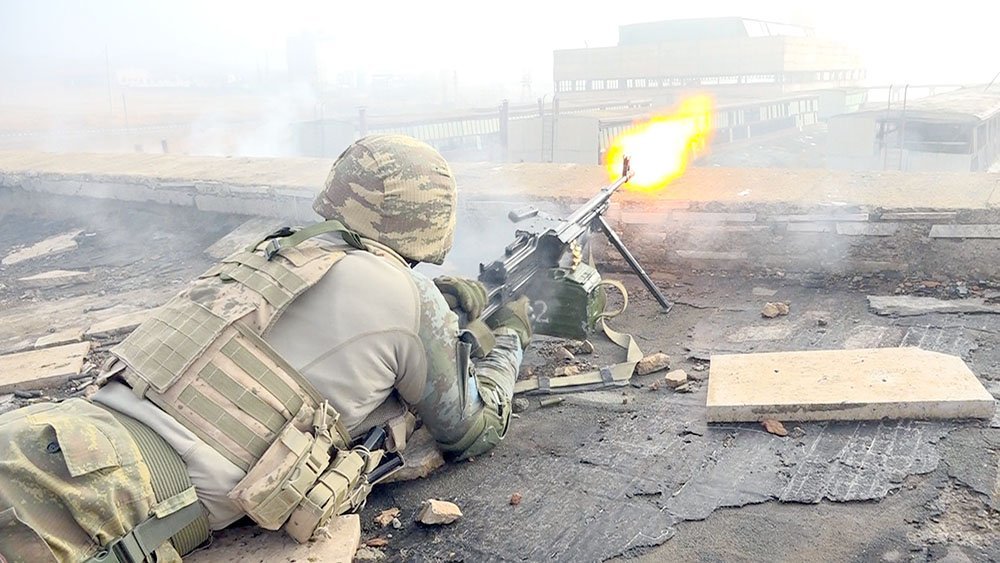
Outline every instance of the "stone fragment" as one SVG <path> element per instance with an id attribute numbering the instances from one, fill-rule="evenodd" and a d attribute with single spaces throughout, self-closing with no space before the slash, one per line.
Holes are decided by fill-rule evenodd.
<path id="1" fill-rule="evenodd" d="M 788 431 L 786 430 L 781 422 L 773 419 L 765 419 L 760 422 L 761 424 L 768 433 L 783 437 L 788 435 Z"/>
<path id="2" fill-rule="evenodd" d="M 521 504 L 523 496 L 518 492 L 514 492 L 509 500 L 509 504 L 513 506 L 517 506 Z"/>
<path id="3" fill-rule="evenodd" d="M 125 334 L 130 332 L 147 319 L 152 313 L 153 309 L 147 309 L 116 316 L 99 322 L 94 324 L 85 332 L 84 337 L 89 340 L 108 338 Z"/>
<path id="4" fill-rule="evenodd" d="M 381 512 L 374 518 L 374 522 L 383 528 L 389 526 L 395 518 L 396 519 L 402 511 L 397 506 L 392 508 L 388 509 Z"/>
<path id="5" fill-rule="evenodd" d="M 639 375 L 646 375 L 658 371 L 669 368 L 670 362 L 670 356 L 662 352 L 658 352 L 647 356 L 641 359 L 636 366 L 636 373 Z"/>
<path id="6" fill-rule="evenodd" d="M 573 341 L 567 344 L 566 346 L 572 353 L 580 355 L 585 355 L 594 353 L 594 345 L 588 340 L 581 341 Z"/>
<path id="7" fill-rule="evenodd" d="M 22 286 L 29 288 L 47 288 L 86 283 L 94 281 L 95 275 L 91 272 L 64 270 L 52 270 L 49 271 L 21 278 L 18 280 Z"/>
<path id="8" fill-rule="evenodd" d="M 566 366 L 561 366 L 555 369 L 554 374 L 555 377 L 560 377 L 578 375 L 580 372 L 580 368 L 575 365 L 570 365 Z"/>
<path id="9" fill-rule="evenodd" d="M 34 348 L 39 349 L 79 342 L 83 340 L 84 328 L 77 327 L 53 333 L 39 338 L 35 341 Z"/>
<path id="10" fill-rule="evenodd" d="M 15 390 L 36 389 L 59 385 L 82 372 L 85 357 L 92 347 L 88 341 L 73 344 L 0 356 L 0 393 L 11 392 Z"/>
<path id="11" fill-rule="evenodd" d="M 250 562 L 265 561 L 269 563 L 317 562 L 348 563 L 355 559 L 361 537 L 360 517 L 356 514 L 335 517 L 329 525 L 328 537 L 301 544 L 296 542 L 283 531 L 267 531 L 255 526 L 231 528 L 216 532 L 212 543 L 208 548 L 194 552 L 184 557 L 184 563 Z"/>
<path id="12" fill-rule="evenodd" d="M 368 539 L 364 544 L 368 547 L 379 548 L 387 546 L 389 544 L 389 540 L 384 537 L 375 537 Z"/>
<path id="13" fill-rule="evenodd" d="M 680 386 L 687 383 L 688 379 L 687 373 L 682 369 L 678 369 L 669 372 L 665 375 L 664 380 L 665 384 L 669 387 L 675 389 Z"/>
<path id="14" fill-rule="evenodd" d="M 556 359 L 565 362 L 571 362 L 575 360 L 574 355 L 566 348 L 562 346 L 557 346 L 554 352 Z"/>
<path id="15" fill-rule="evenodd" d="M 796 426 L 789 432 L 789 436 L 795 439 L 799 439 L 805 436 L 806 432 L 800 427 Z"/>
<path id="16" fill-rule="evenodd" d="M 422 503 L 421 507 L 416 519 L 420 522 L 427 525 L 432 525 L 449 524 L 459 519 L 462 515 L 460 508 L 455 504 L 450 502 L 434 499 L 428 499 Z"/>
<path id="17" fill-rule="evenodd" d="M 521 397 L 515 397 L 512 402 L 512 412 L 517 414 L 521 413 L 525 411 L 529 408 L 530 404 L 529 400 L 525 398 Z"/>
<path id="18" fill-rule="evenodd" d="M 387 483 L 411 480 L 426 477 L 445 463 L 441 453 L 427 429 L 422 427 L 414 432 L 407 441 L 406 452 L 404 458 L 404 465 L 381 482 Z"/>
<path id="19" fill-rule="evenodd" d="M 675 392 L 682 393 L 692 393 L 694 390 L 690 382 L 678 386 L 674 390 Z"/>
<path id="20" fill-rule="evenodd" d="M 49 256 L 63 253 L 77 248 L 77 243 L 75 239 L 83 231 L 79 230 L 75 230 L 43 240 L 32 245 L 12 252 L 0 261 L 0 264 L 7 266 L 19 263 L 28 260 L 45 256 Z"/>
<path id="21" fill-rule="evenodd" d="M 777 292 L 777 290 L 770 289 L 762 287 L 754 287 L 752 290 L 752 295 L 762 297 L 769 297 L 774 296 Z"/>
<path id="22" fill-rule="evenodd" d="M 380 561 L 386 558 L 386 554 L 382 551 L 378 549 L 370 548 L 366 546 L 357 550 L 353 560 L 356 563 L 368 563 Z"/>
<path id="23" fill-rule="evenodd" d="M 765 318 L 774 318 L 778 316 L 787 315 L 789 312 L 789 307 L 787 304 L 779 302 L 771 303 L 773 302 L 767 302 L 761 310 L 761 316 Z"/>

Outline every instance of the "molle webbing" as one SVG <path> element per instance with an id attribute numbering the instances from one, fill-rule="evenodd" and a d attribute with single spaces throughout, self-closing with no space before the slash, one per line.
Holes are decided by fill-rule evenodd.
<path id="1" fill-rule="evenodd" d="M 173 448 L 147 426 L 119 412 L 108 409 L 127 430 L 135 442 L 151 474 L 153 492 L 158 503 L 157 508 L 162 506 L 166 509 L 160 512 L 163 518 L 187 505 L 170 506 L 171 501 L 187 500 L 185 493 L 193 493 L 192 485 L 185 464 Z M 207 540 L 210 535 L 207 514 L 204 513 L 169 539 L 182 556 L 192 551 Z"/>

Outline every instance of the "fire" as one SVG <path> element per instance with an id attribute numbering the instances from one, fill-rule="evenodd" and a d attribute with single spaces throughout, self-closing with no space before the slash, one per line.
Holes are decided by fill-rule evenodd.
<path id="1" fill-rule="evenodd" d="M 683 174 L 691 160 L 706 153 L 713 131 L 713 120 L 714 102 L 710 95 L 700 94 L 682 100 L 673 112 L 640 122 L 615 138 L 606 154 L 605 161 L 611 180 L 617 180 L 621 176 L 623 156 L 629 156 L 633 177 L 624 187 L 629 190 L 649 193 L 661 190 Z"/>

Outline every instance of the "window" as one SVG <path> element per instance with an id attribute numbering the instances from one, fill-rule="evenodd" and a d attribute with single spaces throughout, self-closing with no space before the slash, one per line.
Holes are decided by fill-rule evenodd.
<path id="1" fill-rule="evenodd" d="M 586 80 L 576 80 L 574 86 L 574 90 L 578 91 L 582 91 L 586 89 Z"/>
<path id="2" fill-rule="evenodd" d="M 632 79 L 626 79 L 626 82 L 625 87 L 628 89 L 630 89 L 634 87 L 634 80 Z"/>
<path id="3" fill-rule="evenodd" d="M 605 81 L 602 79 L 596 79 L 591 82 L 591 90 L 605 90 Z"/>
<path id="4" fill-rule="evenodd" d="M 557 91 L 564 92 L 570 91 L 572 84 L 570 80 L 560 80 L 557 85 Z"/>
<path id="5" fill-rule="evenodd" d="M 619 80 L 615 79 L 610 79 L 612 80 L 607 80 L 606 84 L 608 89 L 618 89 L 619 87 Z"/>
<path id="6" fill-rule="evenodd" d="M 638 88 L 645 88 L 647 87 L 646 80 L 647 79 L 641 78 L 635 80 L 635 87 Z"/>

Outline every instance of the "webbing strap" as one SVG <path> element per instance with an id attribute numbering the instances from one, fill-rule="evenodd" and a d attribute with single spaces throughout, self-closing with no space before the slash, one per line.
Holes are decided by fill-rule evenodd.
<path id="1" fill-rule="evenodd" d="M 309 286 L 306 281 L 301 278 L 288 268 L 269 261 L 259 255 L 249 252 L 241 252 L 226 258 L 222 262 L 241 264 L 253 270 L 265 274 L 275 281 L 282 289 L 291 294 L 298 294 Z"/>
<path id="2" fill-rule="evenodd" d="M 304 241 L 319 235 L 332 232 L 339 232 L 346 243 L 360 250 L 367 250 L 358 233 L 347 228 L 344 224 L 337 220 L 332 219 L 308 226 L 286 236 L 269 236 L 259 241 L 246 249 L 251 252 L 258 249 L 262 243 L 267 242 L 264 251 L 268 261 L 283 248 L 294 247 Z"/>
<path id="3" fill-rule="evenodd" d="M 219 272 L 220 280 L 225 281 L 235 280 L 264 298 L 275 309 L 282 310 L 293 298 L 293 294 L 288 293 L 280 284 L 276 284 L 270 281 L 269 277 L 249 267 L 231 263 Z"/>
<path id="4" fill-rule="evenodd" d="M 613 342 L 626 350 L 626 360 L 620 363 L 603 367 L 597 370 L 576 375 L 560 377 L 535 377 L 515 382 L 514 394 L 525 393 L 541 394 L 579 391 L 605 387 L 626 385 L 631 378 L 636 365 L 644 355 L 631 335 L 615 331 L 608 326 L 606 320 L 623 312 L 628 303 L 627 292 L 620 282 L 605 279 L 601 284 L 613 286 L 623 294 L 623 307 L 615 312 L 602 314 L 600 320 L 601 331 Z"/>
<path id="5" fill-rule="evenodd" d="M 204 516 L 204 509 L 200 503 L 193 503 L 163 518 L 153 517 L 139 524 L 130 532 L 124 536 L 114 541 L 89 559 L 86 563 L 141 563 L 155 560 L 152 553 L 169 538 L 193 522 Z"/>

